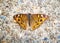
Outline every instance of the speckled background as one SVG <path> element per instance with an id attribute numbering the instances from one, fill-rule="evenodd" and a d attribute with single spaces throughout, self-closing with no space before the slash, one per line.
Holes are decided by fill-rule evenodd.
<path id="1" fill-rule="evenodd" d="M 60 43 L 60 0 L 0 0 L 0 43 Z M 19 13 L 24 13 L 29 14 L 27 13 L 32 13 L 36 14 L 36 13 L 40 14 L 44 14 L 49 16 L 49 19 L 44 22 L 39 28 L 33 31 L 27 30 L 22 30 L 18 24 L 14 23 L 13 18 L 14 15 L 17 14 L 21 14 Z"/>

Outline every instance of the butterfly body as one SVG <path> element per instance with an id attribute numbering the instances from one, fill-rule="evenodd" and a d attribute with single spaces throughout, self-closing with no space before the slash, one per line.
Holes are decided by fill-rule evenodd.
<path id="1" fill-rule="evenodd" d="M 13 16 L 14 19 L 20 26 L 21 27 L 25 30 L 27 29 L 27 25 L 28 23 L 29 27 L 31 27 L 31 30 L 35 30 L 36 29 L 46 20 L 47 20 L 48 16 L 43 14 L 18 14 Z"/>

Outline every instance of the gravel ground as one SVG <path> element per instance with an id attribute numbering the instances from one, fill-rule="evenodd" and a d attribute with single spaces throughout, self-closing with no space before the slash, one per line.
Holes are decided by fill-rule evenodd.
<path id="1" fill-rule="evenodd" d="M 0 43 L 60 43 L 60 0 L 0 0 Z M 49 16 L 49 19 L 44 22 L 39 28 L 33 31 L 27 30 L 22 30 L 18 24 L 14 23 L 13 18 L 14 15 L 16 14 L 20 14 L 21 13 L 28 13 L 26 14 L 31 13 L 37 14 L 36 13 L 40 14 L 44 14 Z"/>

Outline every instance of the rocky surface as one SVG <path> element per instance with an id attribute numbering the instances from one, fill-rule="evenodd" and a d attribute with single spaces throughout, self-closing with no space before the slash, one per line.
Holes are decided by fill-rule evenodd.
<path id="1" fill-rule="evenodd" d="M 0 43 L 60 43 L 60 40 L 59 42 L 60 38 L 60 0 L 0 0 Z M 39 28 L 33 31 L 26 30 L 22 30 L 19 25 L 13 22 L 13 17 L 15 14 L 19 14 L 20 13 L 36 13 L 34 14 L 38 13 L 41 14 L 45 14 L 49 16 L 49 19 L 44 22 Z"/>

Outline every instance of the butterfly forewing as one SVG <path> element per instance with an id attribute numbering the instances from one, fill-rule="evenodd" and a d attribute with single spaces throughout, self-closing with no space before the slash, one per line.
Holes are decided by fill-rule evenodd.
<path id="1" fill-rule="evenodd" d="M 46 19 L 47 21 L 48 16 L 43 14 L 31 14 L 31 18 L 30 23 L 32 31 L 33 30 L 37 29 Z"/>
<path id="2" fill-rule="evenodd" d="M 27 27 L 28 18 L 26 14 L 16 14 L 18 15 L 14 15 L 14 20 L 20 25 L 21 29 L 22 27 L 25 31 Z"/>

